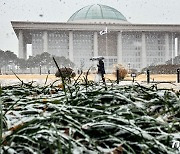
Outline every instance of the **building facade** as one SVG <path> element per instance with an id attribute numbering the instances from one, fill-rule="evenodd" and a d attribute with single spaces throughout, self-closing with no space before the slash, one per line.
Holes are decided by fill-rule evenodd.
<path id="1" fill-rule="evenodd" d="M 48 52 L 52 55 L 61 56 L 68 58 L 75 63 L 77 69 L 82 66 L 87 69 L 93 65 L 89 58 L 100 56 L 104 56 L 105 66 L 107 68 L 111 68 L 116 64 L 121 64 L 127 67 L 139 70 L 145 67 L 152 65 L 163 64 L 168 60 L 180 54 L 180 25 L 164 24 L 135 24 L 129 23 L 123 15 L 118 11 L 108 6 L 96 4 L 94 5 L 87 6 L 74 13 L 66 23 L 60 22 L 34 22 L 12 21 L 11 23 L 19 41 L 19 57 L 27 59 L 27 44 L 32 44 L 32 55 L 40 54 L 44 52 Z M 102 36 L 100 32 L 106 29 L 108 30 Z"/>

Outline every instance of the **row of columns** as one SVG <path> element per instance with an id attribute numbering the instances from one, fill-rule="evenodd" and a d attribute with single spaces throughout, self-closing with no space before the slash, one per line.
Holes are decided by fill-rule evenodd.
<path id="1" fill-rule="evenodd" d="M 19 57 L 22 58 L 27 59 L 27 54 L 26 43 L 24 39 L 23 32 L 21 29 L 19 32 Z M 119 31 L 117 37 L 117 60 L 118 64 L 123 64 L 123 54 L 122 35 L 122 31 Z M 146 41 L 145 32 L 142 32 L 142 52 L 141 56 L 142 62 L 142 68 L 146 67 L 147 65 L 146 45 Z M 73 49 L 73 31 L 69 31 L 69 58 L 72 62 L 74 61 L 73 54 L 74 56 Z M 169 35 L 167 32 L 165 35 L 165 59 L 166 61 L 172 57 L 169 57 L 170 53 L 169 55 Z M 93 40 L 94 52 L 94 57 L 97 57 L 98 55 L 98 32 L 94 32 L 94 38 L 93 36 L 94 42 Z M 44 52 L 48 52 L 48 35 L 47 31 L 44 31 L 43 34 L 43 46 Z"/>
<path id="2" fill-rule="evenodd" d="M 117 41 L 117 60 L 118 64 L 123 64 L 123 53 L 122 38 L 122 32 L 118 32 Z M 142 53 L 141 57 L 142 61 L 142 67 L 146 67 L 147 66 L 147 62 L 146 47 L 146 41 L 145 34 L 146 33 L 142 32 Z"/>
<path id="3" fill-rule="evenodd" d="M 170 51 L 169 44 L 170 40 L 169 37 L 169 33 L 165 33 L 165 61 L 166 61 L 173 57 L 177 56 L 176 54 L 175 56 L 175 51 L 174 46 L 175 46 L 173 42 L 174 38 L 172 38 L 172 49 L 171 49 L 172 51 Z M 146 39 L 145 32 L 142 32 L 142 49 L 141 60 L 142 60 L 141 62 L 142 66 L 140 67 L 144 68 L 147 67 L 147 56 L 146 43 Z M 123 57 L 122 50 L 123 52 L 122 45 L 122 32 L 118 32 L 117 45 L 117 52 L 118 64 L 123 64 Z M 179 50 L 178 48 L 179 44 L 179 43 L 177 43 L 177 48 L 176 46 L 177 53 Z M 172 56 L 171 58 L 170 53 L 171 52 Z M 177 41 L 178 42 L 179 38 Z M 177 54 L 179 54 L 178 52 Z"/>
<path id="4" fill-rule="evenodd" d="M 24 38 L 23 30 L 20 30 L 19 33 L 19 50 L 18 55 L 19 53 L 19 58 L 27 59 L 27 46 L 26 48 L 27 45 L 26 40 Z M 48 35 L 47 31 L 44 31 L 43 34 L 43 50 L 44 52 L 48 52 Z"/>
<path id="5" fill-rule="evenodd" d="M 19 32 L 19 58 L 27 59 L 27 54 L 26 43 L 24 39 L 23 31 L 21 29 Z M 74 61 L 73 54 L 74 56 L 73 49 L 73 31 L 69 31 L 69 58 L 72 62 Z M 43 50 L 44 52 L 48 52 L 48 35 L 47 31 L 44 31 L 43 34 Z M 96 32 L 94 32 L 94 57 L 97 57 L 98 55 L 98 33 Z"/>

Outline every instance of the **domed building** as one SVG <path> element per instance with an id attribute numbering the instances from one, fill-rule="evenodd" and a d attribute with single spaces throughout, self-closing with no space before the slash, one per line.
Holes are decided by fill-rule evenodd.
<path id="1" fill-rule="evenodd" d="M 113 8 L 108 6 L 97 4 L 93 4 L 95 5 L 90 5 L 83 8 L 77 11 L 69 18 L 68 22 L 89 23 L 93 23 L 97 22 L 98 23 L 102 22 L 117 23 L 128 23 L 126 19 L 120 12 Z"/>
<path id="2" fill-rule="evenodd" d="M 47 52 L 53 55 L 59 56 L 63 56 L 70 59 L 71 61 L 75 63 L 75 68 L 89 69 L 92 65 L 91 57 L 104 56 L 105 67 L 110 71 L 114 64 L 121 64 L 132 69 L 136 69 L 138 70 L 151 65 L 162 64 L 166 61 L 180 54 L 180 47 L 179 49 L 180 41 L 180 25 L 164 24 L 133 24 L 127 21 L 123 14 L 117 10 L 109 6 L 97 4 L 86 6 L 77 11 L 71 16 L 67 22 L 33 22 L 13 21 L 11 22 L 14 30 L 19 40 L 19 57 L 27 59 L 27 44 L 32 44 L 32 55 L 40 54 L 44 52 Z"/>

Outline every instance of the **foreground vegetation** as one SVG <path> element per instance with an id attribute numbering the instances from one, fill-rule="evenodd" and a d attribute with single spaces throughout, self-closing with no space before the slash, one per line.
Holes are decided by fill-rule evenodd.
<path id="1" fill-rule="evenodd" d="M 174 154 L 179 152 L 178 148 L 172 148 L 173 141 L 180 141 L 180 105 L 179 94 L 172 91 L 164 90 L 158 90 L 156 86 L 148 88 L 137 84 L 130 86 L 119 86 L 112 83 L 108 85 L 98 85 L 85 79 L 83 82 L 79 83 L 78 80 L 71 82 L 67 82 L 65 86 L 54 84 L 42 86 L 38 86 L 33 83 L 23 83 L 16 85 L 4 87 L 1 88 L 2 113 L 1 122 L 3 123 L 1 144 L 2 148 L 2 153 L 28 153 L 37 154 L 73 153 L 91 153 L 93 154 L 98 153 L 131 154 L 135 153 L 140 154 Z"/>

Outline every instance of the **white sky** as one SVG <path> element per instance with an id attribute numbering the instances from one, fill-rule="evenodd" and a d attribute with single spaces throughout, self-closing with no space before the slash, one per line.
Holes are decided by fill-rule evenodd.
<path id="1" fill-rule="evenodd" d="M 9 50 L 17 54 L 18 52 L 18 40 L 15 34 L 11 25 L 10 21 L 43 21 L 62 22 L 66 22 L 73 13 L 83 7 L 92 4 L 102 4 L 110 6 L 118 10 L 126 17 L 129 22 L 134 23 L 149 23 L 180 24 L 180 0 L 0 0 L 0 49 L 6 51 L 4 50 Z"/>

